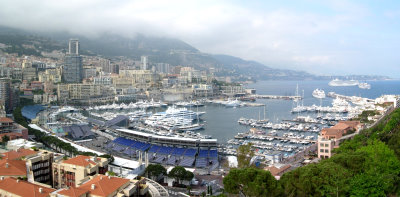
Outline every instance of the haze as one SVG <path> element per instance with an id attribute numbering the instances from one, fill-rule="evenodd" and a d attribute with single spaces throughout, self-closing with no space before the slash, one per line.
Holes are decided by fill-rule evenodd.
<path id="1" fill-rule="evenodd" d="M 233 1 L 213 1 L 209 0 L 195 1 L 180 0 L 122 1 L 91 0 L 87 1 L 61 1 L 41 0 L 27 1 L 0 1 L 0 25 L 38 31 L 67 31 L 71 33 L 89 36 L 95 36 L 105 32 L 131 37 L 138 33 L 151 36 L 158 36 L 178 38 L 206 53 L 227 54 L 250 60 L 255 60 L 275 68 L 283 68 L 307 71 L 314 74 L 332 74 L 336 75 L 355 74 L 364 74 L 383 75 L 400 78 L 399 50 L 400 44 L 398 36 L 400 32 L 400 4 L 396 1 L 318 1 L 309 0 L 289 1 Z"/>

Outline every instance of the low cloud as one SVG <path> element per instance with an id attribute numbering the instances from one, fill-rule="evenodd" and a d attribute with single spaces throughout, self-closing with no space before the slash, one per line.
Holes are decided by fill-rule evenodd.
<path id="1" fill-rule="evenodd" d="M 318 1 L 304 0 L 296 3 L 317 6 L 317 8 L 302 8 L 269 2 L 251 2 L 247 4 L 243 2 L 205 0 L 201 1 L 169 0 L 132 1 L 128 0 L 114 1 L 105 0 L 65 1 L 40 0 L 34 1 L 24 1 L 0 1 L 0 25 L 39 31 L 63 31 L 90 36 L 96 36 L 104 32 L 115 33 L 125 36 L 131 37 L 137 33 L 153 36 L 163 36 L 181 39 L 204 52 L 233 55 L 246 59 L 256 60 L 272 67 L 286 68 L 326 74 L 349 74 L 362 70 L 363 74 L 375 74 L 373 66 L 380 62 L 385 62 L 385 66 L 390 74 L 397 66 L 398 59 L 395 54 L 386 56 L 382 60 L 379 50 L 398 49 L 399 45 L 392 47 L 399 42 L 385 43 L 385 38 L 376 34 L 380 29 L 379 20 L 372 24 L 369 20 L 372 16 L 369 5 L 360 5 L 345 1 L 327 1 L 322 3 Z M 382 17 L 396 17 L 397 12 L 384 11 Z M 393 35 L 398 30 L 388 30 L 388 34 Z M 365 56 L 375 54 L 375 58 Z M 365 58 L 368 62 L 359 60 Z M 367 63 L 370 69 L 365 69 Z"/>

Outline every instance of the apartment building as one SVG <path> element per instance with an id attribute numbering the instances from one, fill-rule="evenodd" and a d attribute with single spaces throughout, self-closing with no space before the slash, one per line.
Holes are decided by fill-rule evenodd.
<path id="1" fill-rule="evenodd" d="M 41 71 L 38 75 L 39 81 L 45 83 L 45 82 L 60 83 L 62 79 L 61 69 L 60 68 L 56 68 L 54 69 L 46 69 L 46 71 L 42 72 Z"/>
<path id="2" fill-rule="evenodd" d="M 88 99 L 94 97 L 99 97 L 102 95 L 101 92 L 101 87 L 100 85 L 88 84 L 69 84 L 68 86 L 69 94 L 69 98 L 75 100 Z"/>
<path id="3" fill-rule="evenodd" d="M 53 186 L 56 188 L 72 187 L 76 187 L 81 184 L 89 178 L 89 176 L 93 176 L 97 174 L 105 174 L 108 170 L 108 161 L 106 158 L 94 157 L 79 155 L 79 156 L 72 158 L 64 160 L 60 160 L 53 163 Z"/>
<path id="4" fill-rule="evenodd" d="M 101 87 L 100 85 L 88 84 L 71 84 L 63 85 L 59 84 L 57 89 L 58 97 L 62 101 L 67 99 L 78 100 L 93 98 L 102 96 Z"/>
<path id="5" fill-rule="evenodd" d="M 13 139 L 20 138 L 28 139 L 28 129 L 16 123 L 11 119 L 6 117 L 0 117 L 0 133 L 2 138 L 5 135 L 9 136 L 11 138 L 12 135 L 15 138 Z M 21 137 L 16 137 L 16 136 L 20 136 Z"/>
<path id="6" fill-rule="evenodd" d="M 359 121 L 339 121 L 336 125 L 330 128 L 325 128 L 323 129 L 318 137 L 318 150 L 317 148 L 318 153 L 318 157 L 322 159 L 329 158 L 332 156 L 332 150 L 335 148 L 339 147 L 340 144 L 343 139 L 341 138 L 346 135 L 350 132 L 358 132 L 362 127 L 362 123 L 361 125 Z"/>
<path id="7" fill-rule="evenodd" d="M 0 176 L 19 177 L 27 177 L 28 182 L 34 182 L 46 184 L 51 186 L 52 180 L 52 175 L 51 170 L 54 154 L 55 153 L 44 150 L 36 150 L 36 151 L 29 149 L 19 149 L 6 152 L 1 154 L 2 158 L 0 168 Z"/>

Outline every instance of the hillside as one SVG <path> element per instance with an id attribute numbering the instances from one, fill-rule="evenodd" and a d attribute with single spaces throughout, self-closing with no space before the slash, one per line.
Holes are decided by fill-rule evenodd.
<path id="1" fill-rule="evenodd" d="M 128 38 L 113 34 L 103 34 L 99 36 L 90 38 L 83 36 L 70 34 L 66 32 L 52 32 L 44 33 L 32 32 L 0 26 L 0 42 L 11 47 L 1 49 L 5 52 L 12 53 L 18 53 L 18 55 L 35 55 L 40 56 L 42 51 L 49 52 L 55 50 L 59 50 L 66 51 L 69 38 L 78 38 L 81 43 L 81 54 L 86 55 L 99 55 L 107 58 L 111 58 L 117 56 L 123 56 L 138 59 L 143 55 L 149 56 L 150 62 L 155 63 L 163 62 L 173 65 L 190 66 L 200 70 L 207 70 L 211 67 L 215 67 L 217 71 L 216 76 L 230 76 L 235 80 L 298 80 L 321 79 L 331 79 L 331 77 L 323 77 L 310 74 L 306 72 L 289 70 L 272 68 L 255 61 L 248 61 L 240 58 L 227 55 L 214 55 L 201 52 L 192 46 L 178 39 L 162 37 L 152 37 L 139 34 Z"/>

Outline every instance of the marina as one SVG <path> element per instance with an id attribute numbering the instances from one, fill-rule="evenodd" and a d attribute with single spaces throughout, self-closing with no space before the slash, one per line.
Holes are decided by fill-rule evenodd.
<path id="1" fill-rule="evenodd" d="M 122 103 L 118 104 L 114 103 L 103 105 L 78 108 L 70 107 L 64 107 L 56 110 L 49 116 L 56 120 L 60 113 L 65 118 L 60 124 L 53 122 L 47 125 L 61 125 L 65 126 L 90 122 L 101 128 L 105 125 L 110 125 L 108 129 L 96 132 L 113 139 L 127 136 L 119 131 L 113 124 L 129 119 L 128 129 L 133 131 L 127 137 L 137 141 L 147 140 L 149 150 L 155 145 L 151 140 L 156 138 L 200 140 L 213 140 L 218 141 L 218 145 L 214 145 L 206 149 L 212 148 L 222 155 L 234 155 L 238 146 L 251 143 L 260 157 L 266 158 L 270 155 L 279 155 L 280 160 L 286 160 L 303 151 L 312 148 L 316 143 L 317 137 L 322 129 L 335 125 L 339 121 L 347 120 L 357 115 L 363 110 L 376 108 L 374 100 L 358 96 L 348 96 L 330 91 L 325 98 L 315 98 L 311 92 L 319 88 L 314 88 L 308 94 L 303 90 L 303 96 L 298 96 L 292 98 L 300 98 L 295 100 L 277 99 L 259 99 L 254 102 L 247 102 L 234 98 L 225 100 L 211 99 L 184 101 L 167 104 L 159 101 L 145 100 L 127 104 Z M 125 157 L 131 154 L 127 147 L 112 146 L 112 153 Z M 167 162 L 171 155 L 167 157 L 155 157 L 150 161 Z M 165 147 L 176 147 L 173 141 L 165 141 Z M 177 147 L 190 146 L 181 144 Z M 297 95 L 299 91 L 295 84 Z M 192 165 L 196 165 L 194 159 Z M 197 147 L 198 151 L 202 148 Z M 118 143 L 112 140 L 114 144 Z"/>

